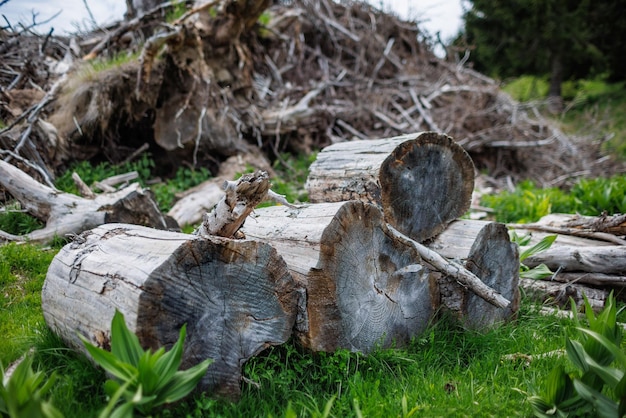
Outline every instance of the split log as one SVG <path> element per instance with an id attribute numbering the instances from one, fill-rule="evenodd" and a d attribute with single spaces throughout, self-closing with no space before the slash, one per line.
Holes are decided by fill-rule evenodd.
<path id="1" fill-rule="evenodd" d="M 46 226 L 23 236 L 17 236 L 0 231 L 0 240 L 15 241 L 48 242 L 57 237 L 64 237 L 68 235 L 75 235 L 103 224 L 118 222 L 137 224 L 161 229 L 178 228 L 176 222 L 161 213 L 150 191 L 144 189 L 138 184 L 132 184 L 116 192 L 99 194 L 92 199 L 82 198 L 41 184 L 11 164 L 0 160 L 0 185 L 27 210 L 29 214 L 45 222 Z"/>
<path id="2" fill-rule="evenodd" d="M 474 185 L 474 165 L 467 153 L 448 136 L 432 132 L 424 132 L 387 139 L 354 141 L 335 144 L 323 149 L 311 166 L 306 185 L 311 202 L 332 202 L 352 200 L 360 200 L 377 204 L 382 207 L 386 221 L 404 234 L 417 241 L 422 242 L 442 232 L 450 222 L 464 214 L 469 209 Z"/>
<path id="3" fill-rule="evenodd" d="M 331 351 L 341 348 L 368 353 L 376 348 L 405 345 L 415 336 L 424 331 L 432 319 L 438 304 L 437 284 L 413 247 L 395 238 L 384 222 L 382 212 L 374 205 L 356 201 L 332 203 L 323 203 L 294 208 L 279 206 L 257 209 L 240 230 L 248 237 L 264 241 L 273 245 L 286 262 L 293 276 L 306 290 L 306 308 L 297 325 L 297 335 L 304 346 L 315 351 Z"/>
<path id="4" fill-rule="evenodd" d="M 495 324 L 509 320 L 515 317 L 519 309 L 520 300 L 519 281 L 519 259 L 518 246 L 510 241 L 507 228 L 504 224 L 492 223 L 483 228 L 471 248 L 466 261 L 467 268 L 482 279 L 485 284 L 501 293 L 506 298 L 511 301 L 510 307 L 500 308 L 494 306 L 470 291 L 467 295 L 464 312 L 465 314 L 464 321 L 467 326 L 474 329 L 482 329 L 491 327 Z"/>
<path id="5" fill-rule="evenodd" d="M 284 343 L 291 335 L 296 316 L 298 292 L 284 262 L 272 247 L 267 244 L 246 240 L 233 240 L 216 237 L 201 238 L 190 235 L 123 224 L 107 224 L 79 236 L 59 252 L 50 265 L 42 292 L 42 306 L 46 322 L 69 346 L 84 351 L 78 333 L 102 347 L 108 347 L 111 321 L 116 309 L 123 313 L 130 330 L 136 333 L 144 348 L 171 347 L 176 340 L 181 326 L 187 323 L 187 337 L 184 344 L 183 367 L 187 368 L 207 358 L 214 359 L 201 383 L 203 389 L 232 398 L 238 397 L 240 390 L 241 367 L 247 360 L 269 346 Z"/>
<path id="6" fill-rule="evenodd" d="M 256 206 L 266 199 L 269 189 L 269 177 L 267 173 L 262 171 L 258 171 L 253 174 L 246 174 L 236 181 L 225 182 L 224 187 L 225 194 L 211 212 L 205 215 L 202 223 L 194 234 L 201 236 L 210 236 L 215 235 L 229 238 L 233 237 L 243 224 L 248 216 Z"/>
<path id="7" fill-rule="evenodd" d="M 538 222 L 527 224 L 511 224 L 510 226 L 517 229 L 524 229 L 581 237 L 585 237 L 596 240 L 605 241 L 614 245 L 626 245 L 626 240 L 618 237 L 626 235 L 626 215 L 620 214 L 611 216 L 603 215 L 595 217 L 572 214 L 550 214 L 541 218 Z"/>

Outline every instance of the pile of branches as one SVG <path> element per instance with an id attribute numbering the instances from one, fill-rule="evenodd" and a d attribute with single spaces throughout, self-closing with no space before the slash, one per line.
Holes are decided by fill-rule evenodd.
<path id="1" fill-rule="evenodd" d="M 107 159 L 116 164 L 146 145 L 155 156 L 195 164 L 217 164 L 229 155 L 250 150 L 247 145 L 260 148 L 272 160 L 284 152 L 308 152 L 340 141 L 392 137 L 410 132 L 435 131 L 450 135 L 469 152 L 478 168 L 487 172 L 497 185 L 506 181 L 533 180 L 540 185 L 565 186 L 580 176 L 609 175 L 623 168 L 601 156 L 598 142 L 567 136 L 545 118 L 537 105 L 517 103 L 501 91 L 497 82 L 468 67 L 469 54 L 441 59 L 433 54 L 431 40 L 415 22 L 408 22 L 363 3 L 326 0 L 296 0 L 284 2 L 250 1 L 262 15 L 253 26 L 243 25 L 229 44 L 218 44 L 219 30 L 238 18 L 231 0 L 208 2 L 218 14 L 207 12 L 208 7 L 196 6 L 206 13 L 195 21 L 200 35 L 189 36 L 191 12 L 171 23 L 154 24 L 162 21 L 173 3 L 167 2 L 142 15 L 106 29 L 64 38 L 6 27 L 0 34 L 0 56 L 5 70 L 0 77 L 1 96 L 0 114 L 7 126 L 0 131 L 0 147 L 3 159 L 12 160 L 48 182 L 73 159 Z M 205 83 L 208 100 L 196 117 L 199 130 L 192 145 L 167 148 L 153 140 L 156 109 L 166 96 L 172 96 L 175 84 L 162 87 L 172 76 L 171 67 L 182 73 L 196 71 L 182 96 L 179 113 L 189 105 L 200 78 Z M 84 58 L 109 57 L 142 51 L 140 60 L 85 82 L 81 89 L 84 99 L 58 99 L 76 91 L 76 76 L 86 64 Z M 191 38 L 200 42 L 202 70 L 192 64 L 183 65 L 174 51 L 188 45 Z M 32 87 L 40 94 L 17 108 L 15 98 Z M 210 127 L 227 124 L 227 128 L 212 131 L 213 138 L 200 128 L 208 117 Z M 151 83 L 142 86 L 144 92 L 132 97 L 147 70 Z M 102 106 L 83 118 L 84 108 Z M 64 72 L 58 66 L 65 61 L 73 69 Z M 179 116 L 172 110 L 171 120 Z M 61 119 L 58 109 L 65 108 Z M 235 65 L 223 64 L 231 59 Z"/>

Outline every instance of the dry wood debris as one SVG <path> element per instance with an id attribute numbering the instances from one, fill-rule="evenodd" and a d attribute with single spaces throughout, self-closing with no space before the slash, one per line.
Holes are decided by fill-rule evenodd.
<path id="1" fill-rule="evenodd" d="M 164 4 L 138 17 L 103 30 L 63 38 L 8 26 L 0 34 L 0 53 L 5 69 L 0 75 L 1 94 L 0 115 L 8 126 L 0 132 L 0 145 L 5 159 L 11 159 L 25 169 L 37 167 L 52 179 L 71 159 L 88 158 L 118 162 L 148 142 L 153 155 L 178 164 L 181 160 L 213 168 L 228 155 L 245 151 L 245 144 L 257 144 L 272 160 L 282 151 L 303 152 L 354 138 L 385 138 L 429 129 L 450 135 L 469 152 L 478 168 L 497 181 L 531 178 L 542 185 L 566 185 L 578 176 L 608 174 L 619 169 L 600 154 L 598 143 L 566 136 L 544 118 L 535 105 L 516 103 L 500 90 L 497 82 L 468 68 L 467 59 L 438 59 L 430 50 L 431 39 L 413 22 L 406 22 L 359 2 L 297 0 L 271 5 L 264 1 L 247 1 L 241 10 L 226 0 L 209 2 L 215 6 L 210 13 L 200 7 L 197 13 L 169 24 L 161 24 L 171 5 Z M 146 45 L 169 45 L 164 49 L 144 49 L 144 67 L 135 58 L 116 68 L 95 74 L 78 58 L 108 57 L 141 52 L 140 43 L 153 35 Z M 189 113 L 185 123 L 200 127 L 189 134 L 190 144 L 175 142 L 175 132 L 159 120 L 179 118 L 179 113 Z M 69 79 L 46 100 L 42 99 L 63 72 L 63 65 L 73 65 Z M 150 83 L 139 87 L 143 95 L 133 97 L 139 74 L 150 69 Z M 184 64 L 184 57 L 201 48 L 201 61 Z M 36 126 L 52 119 L 54 126 L 46 131 Z M 172 97 L 169 103 L 158 104 L 159 97 Z M 174 77 L 176 71 L 190 76 Z M 168 154 L 158 150 L 163 147 L 171 150 Z"/>

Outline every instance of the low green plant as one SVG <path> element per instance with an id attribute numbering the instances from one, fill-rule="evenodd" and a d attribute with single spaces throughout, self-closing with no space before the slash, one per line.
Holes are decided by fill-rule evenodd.
<path id="1" fill-rule="evenodd" d="M 585 314 L 588 326 L 583 326 L 579 318 L 575 303 L 572 301 L 572 311 L 576 328 L 575 338 L 567 337 L 565 347 L 568 358 L 577 370 L 569 374 L 563 366 L 555 367 L 548 377 L 543 394 L 530 396 L 528 400 L 532 406 L 534 414 L 539 417 L 574 417 L 587 416 L 612 418 L 623 417 L 626 413 L 626 354 L 621 350 L 622 338 L 622 330 L 617 321 L 617 311 L 615 298 L 611 292 L 603 310 L 596 316 L 585 297 Z M 612 367 L 612 363 L 617 363 L 618 368 Z"/>
<path id="2" fill-rule="evenodd" d="M 505 191 L 497 195 L 484 195 L 481 204 L 494 209 L 494 216 L 497 221 L 508 223 L 521 223 L 534 222 L 551 213 L 578 213 L 582 215 L 596 216 L 605 213 L 611 214 L 620 213 L 626 213 L 626 176 L 620 175 L 607 178 L 581 179 L 572 187 L 569 193 L 557 188 L 539 188 L 531 181 L 521 181 L 512 192 Z"/>
<path id="3" fill-rule="evenodd" d="M 543 263 L 533 268 L 530 268 L 523 263 L 525 259 L 540 252 L 548 249 L 556 239 L 558 235 L 550 235 L 545 237 L 535 244 L 531 246 L 530 243 L 531 237 L 529 234 L 521 235 L 517 234 L 515 230 L 510 230 L 509 234 L 511 241 L 518 244 L 521 250 L 519 255 L 520 263 L 520 278 L 541 279 L 551 276 L 554 273 Z"/>
<path id="4" fill-rule="evenodd" d="M 187 190 L 203 182 L 211 177 L 211 173 L 207 169 L 203 167 L 196 169 L 192 169 L 184 167 L 179 167 L 174 177 L 164 182 L 152 185 L 151 187 L 160 210 L 166 212 L 170 209 L 175 202 L 176 198 L 176 193 L 182 191 Z"/>
<path id="5" fill-rule="evenodd" d="M 142 348 L 136 335 L 131 332 L 126 325 L 123 314 L 116 310 L 111 324 L 111 352 L 97 347 L 81 336 L 81 339 L 92 358 L 114 377 L 105 382 L 105 391 L 111 399 L 100 417 L 133 417 L 134 410 L 148 416 L 156 407 L 177 401 L 188 395 L 196 386 L 205 373 L 212 360 L 208 359 L 184 371 L 178 370 L 182 359 L 183 347 L 186 331 L 186 325 L 181 328 L 179 338 L 170 351 L 166 352 L 163 347 L 154 352 Z"/>
<path id="6" fill-rule="evenodd" d="M 309 167 L 316 159 L 317 153 L 312 153 L 308 155 L 299 155 L 295 156 L 284 153 L 275 161 L 273 165 L 276 175 L 271 181 L 271 189 L 278 194 L 284 195 L 288 202 L 293 202 L 300 203 L 308 201 L 308 195 L 305 189 L 305 184 L 308 174 Z M 272 201 L 260 204 L 260 207 L 273 205 Z"/>
<path id="7" fill-rule="evenodd" d="M 33 372 L 32 365 L 32 357 L 28 354 L 15 368 L 9 378 L 6 376 L 5 371 L 0 363 L 0 416 L 7 416 L 13 418 L 20 418 L 24 417 L 33 418 L 62 418 L 63 416 L 46 398 L 55 383 L 56 377 L 54 373 L 48 378 L 42 371 Z"/>
<path id="8" fill-rule="evenodd" d="M 44 226 L 42 222 L 22 210 L 21 205 L 17 202 L 12 202 L 4 206 L 4 207 L 0 212 L 0 230 L 16 235 L 22 235 L 27 234 Z"/>
<path id="9" fill-rule="evenodd" d="M 525 102 L 533 100 L 544 99 L 547 95 L 549 91 L 549 84 L 546 79 L 533 76 L 521 76 L 517 78 L 504 83 L 503 90 L 516 100 L 521 102 Z"/>
<path id="10" fill-rule="evenodd" d="M 156 166 L 154 160 L 147 154 L 143 154 L 138 160 L 120 165 L 115 165 L 105 162 L 95 165 L 85 161 L 74 164 L 56 180 L 55 185 L 58 189 L 69 193 L 78 194 L 78 190 L 72 178 L 72 173 L 76 172 L 85 183 L 89 185 L 112 176 L 133 171 L 138 173 L 138 182 L 144 187 L 148 187 Z M 179 167 L 173 178 L 150 186 L 160 210 L 166 212 L 170 209 L 175 200 L 175 196 L 177 192 L 186 190 L 203 182 L 211 177 L 210 172 L 204 167 L 195 169 Z"/>

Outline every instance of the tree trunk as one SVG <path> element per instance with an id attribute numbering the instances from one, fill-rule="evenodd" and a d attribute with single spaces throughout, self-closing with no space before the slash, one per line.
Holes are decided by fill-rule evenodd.
<path id="1" fill-rule="evenodd" d="M 201 384 L 202 388 L 232 398 L 239 397 L 241 368 L 245 361 L 271 345 L 284 343 L 291 336 L 298 304 L 298 292 L 284 262 L 272 247 L 266 244 L 247 240 L 239 241 L 215 237 L 204 239 L 190 235 L 120 224 L 109 224 L 84 233 L 61 250 L 51 263 L 42 291 L 42 306 L 46 322 L 69 346 L 85 351 L 78 337 L 79 333 L 100 346 L 108 346 L 110 336 L 110 323 L 116 308 L 124 314 L 130 330 L 137 334 L 142 345 L 154 349 L 162 346 L 169 347 L 176 341 L 181 325 L 187 324 L 187 338 L 184 345 L 183 367 L 187 368 L 207 358 L 214 360 Z"/>
<path id="2" fill-rule="evenodd" d="M 143 189 L 135 183 L 115 192 L 96 195 L 93 199 L 84 198 L 48 187 L 36 181 L 22 171 L 8 163 L 0 160 L 0 185 L 12 196 L 33 216 L 45 222 L 47 227 L 22 236 L 16 236 L 0 231 L 0 239 L 11 241 L 49 242 L 56 237 L 79 234 L 84 231 L 106 223 L 120 222 L 138 224 L 163 229 L 178 228 L 177 223 L 170 218 L 161 214 L 151 193 Z"/>
<path id="3" fill-rule="evenodd" d="M 404 234 L 417 241 L 422 242 L 442 232 L 451 221 L 461 216 L 469 209 L 474 183 L 474 165 L 465 151 L 448 136 L 431 132 L 425 132 L 388 139 L 356 141 L 335 144 L 322 150 L 310 168 L 310 173 L 306 185 L 311 202 L 335 202 L 355 199 L 378 204 L 382 207 L 386 221 Z"/>
<path id="4" fill-rule="evenodd" d="M 247 237 L 265 241 L 273 245 L 286 262 L 295 279 L 305 288 L 307 297 L 306 308 L 297 326 L 298 336 L 304 346 L 316 351 L 331 351 L 341 348 L 368 353 L 375 348 L 406 345 L 412 338 L 425 330 L 438 306 L 437 286 L 428 269 L 421 264 L 421 260 L 414 248 L 394 238 L 383 220 L 382 212 L 374 205 L 354 201 L 311 205 L 295 209 L 282 206 L 257 209 L 241 230 Z"/>

